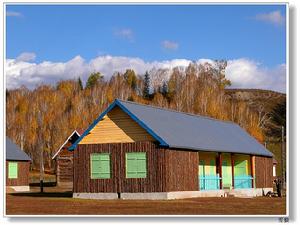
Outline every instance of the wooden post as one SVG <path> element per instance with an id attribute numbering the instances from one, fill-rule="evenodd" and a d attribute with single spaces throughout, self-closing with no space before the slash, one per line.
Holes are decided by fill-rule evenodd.
<path id="1" fill-rule="evenodd" d="M 254 188 L 254 156 L 252 155 L 250 155 L 250 168 L 251 172 L 250 170 L 251 174 L 252 179 L 253 177 L 252 182 L 252 188 Z"/>
<path id="2" fill-rule="evenodd" d="M 233 155 L 231 152 L 231 160 L 232 174 L 232 188 L 234 188 L 234 162 Z"/>
<path id="3" fill-rule="evenodd" d="M 40 192 L 43 193 L 44 191 L 43 178 L 44 180 L 44 171 L 43 156 L 43 151 L 41 148 L 40 153 Z"/>
<path id="4" fill-rule="evenodd" d="M 42 115 L 40 111 L 38 113 L 38 119 L 37 117 L 38 123 L 38 145 L 40 152 L 40 156 L 39 160 L 40 166 L 40 192 L 43 193 L 44 191 L 44 186 L 43 182 L 44 176 L 44 164 L 43 153 L 43 149 L 44 145 L 42 145 L 42 139 L 41 135 L 42 125 Z"/>
<path id="5" fill-rule="evenodd" d="M 282 190 L 285 186 L 284 187 L 285 181 L 285 176 L 284 171 L 285 173 L 284 162 L 284 155 L 285 157 L 284 150 L 284 126 L 282 126 L 281 129 L 281 188 Z"/>
<path id="6" fill-rule="evenodd" d="M 220 184 L 220 189 L 222 189 L 222 181 L 223 183 L 222 178 L 222 157 L 221 153 L 218 153 L 218 157 L 219 161 L 218 159 L 219 164 L 218 167 L 219 165 L 219 170 Z"/>

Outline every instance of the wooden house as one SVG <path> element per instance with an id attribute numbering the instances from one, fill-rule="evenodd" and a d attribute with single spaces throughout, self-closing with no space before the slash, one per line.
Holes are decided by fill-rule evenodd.
<path id="1" fill-rule="evenodd" d="M 29 173 L 31 160 L 29 156 L 23 151 L 11 140 L 7 137 L 6 138 L 6 186 L 8 191 L 15 191 L 19 192 L 28 191 L 30 190 L 29 185 Z"/>
<path id="2" fill-rule="evenodd" d="M 87 129 L 69 149 L 74 152 L 74 178 L 73 197 L 80 198 L 99 198 L 110 199 L 114 198 L 131 199 L 167 199 L 209 196 L 225 196 L 229 194 L 236 196 L 258 196 L 272 190 L 272 178 L 273 154 L 257 141 L 238 125 L 231 122 L 218 120 L 207 117 L 199 116 L 121 100 L 115 100 Z"/>
<path id="3" fill-rule="evenodd" d="M 65 141 L 55 153 L 52 158 L 56 163 L 55 162 L 56 181 L 58 186 L 71 187 L 73 187 L 73 152 L 67 150 L 71 146 L 72 146 L 82 133 L 83 132 L 79 129 L 80 130 L 74 130 L 72 133 Z"/>

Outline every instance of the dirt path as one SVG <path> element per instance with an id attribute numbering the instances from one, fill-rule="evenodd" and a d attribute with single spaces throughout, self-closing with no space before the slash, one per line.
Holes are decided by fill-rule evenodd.
<path id="1" fill-rule="evenodd" d="M 45 214 L 68 215 L 72 214 L 77 215 L 158 215 L 170 215 L 174 214 L 179 215 L 263 215 L 282 215 L 286 213 L 285 198 L 271 198 L 263 197 L 248 199 L 250 198 L 199 198 L 179 200 L 150 201 L 138 200 L 91 200 L 75 199 L 71 198 L 72 194 L 68 192 L 59 193 L 54 192 L 42 194 L 38 193 L 18 194 L 7 194 L 6 199 L 6 215 L 41 215 Z"/>

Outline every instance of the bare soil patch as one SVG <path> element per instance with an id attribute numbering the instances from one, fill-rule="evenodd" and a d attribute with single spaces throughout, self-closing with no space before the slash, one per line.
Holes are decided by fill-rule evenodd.
<path id="1" fill-rule="evenodd" d="M 6 214 L 8 215 L 282 215 L 286 214 L 286 198 L 271 198 L 267 197 L 247 198 L 199 198 L 176 200 L 162 200 L 158 201 L 150 200 L 99 200 L 73 199 L 71 190 L 67 189 L 62 189 L 46 187 L 44 193 L 39 193 L 37 188 L 33 188 L 32 192 L 28 193 L 12 193 L 6 195 Z"/>

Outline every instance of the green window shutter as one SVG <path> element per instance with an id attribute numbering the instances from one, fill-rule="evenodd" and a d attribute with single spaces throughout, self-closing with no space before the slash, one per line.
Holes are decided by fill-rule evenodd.
<path id="1" fill-rule="evenodd" d="M 138 153 L 137 158 L 137 176 L 140 178 L 145 178 L 147 173 L 146 162 L 146 153 Z"/>
<path id="2" fill-rule="evenodd" d="M 9 162 L 8 167 L 8 178 L 11 179 L 17 179 L 18 177 L 18 163 L 16 162 Z"/>
<path id="3" fill-rule="evenodd" d="M 137 158 L 135 153 L 126 153 L 126 178 L 133 178 L 137 177 Z"/>
<path id="4" fill-rule="evenodd" d="M 147 175 L 146 152 L 133 152 L 131 153 L 126 153 L 126 178 L 145 178 Z"/>
<path id="5" fill-rule="evenodd" d="M 91 179 L 107 179 L 111 178 L 110 171 L 110 154 L 108 153 L 92 153 L 90 157 L 91 169 Z"/>

